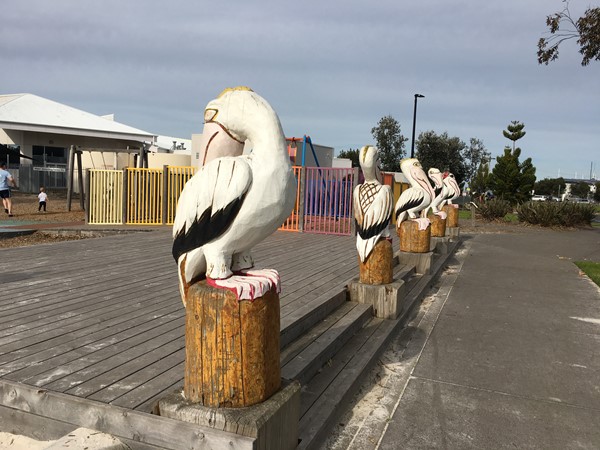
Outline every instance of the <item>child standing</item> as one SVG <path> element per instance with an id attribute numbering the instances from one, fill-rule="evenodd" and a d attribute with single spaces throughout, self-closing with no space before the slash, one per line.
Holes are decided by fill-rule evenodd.
<path id="1" fill-rule="evenodd" d="M 38 196 L 39 202 L 38 212 L 39 212 L 43 209 L 44 213 L 46 210 L 47 194 L 45 192 L 45 188 L 44 187 L 40 187 L 40 192 Z"/>

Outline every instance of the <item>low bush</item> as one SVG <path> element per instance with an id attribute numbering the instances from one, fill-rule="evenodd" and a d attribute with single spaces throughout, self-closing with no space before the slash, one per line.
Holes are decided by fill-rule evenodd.
<path id="1" fill-rule="evenodd" d="M 594 206 L 589 204 L 576 203 L 570 202 L 528 202 L 518 206 L 517 209 L 519 220 L 530 224 L 540 225 L 545 227 L 558 226 L 562 226 L 569 227 L 581 225 L 590 225 L 595 215 Z"/>
<path id="2" fill-rule="evenodd" d="M 492 199 L 478 205 L 478 213 L 482 219 L 490 221 L 504 218 L 508 213 L 512 211 L 512 207 L 508 201 L 501 199 Z"/>

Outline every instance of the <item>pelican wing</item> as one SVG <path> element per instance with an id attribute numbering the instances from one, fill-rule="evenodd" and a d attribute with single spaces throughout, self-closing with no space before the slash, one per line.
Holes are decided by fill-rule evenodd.
<path id="1" fill-rule="evenodd" d="M 173 256 L 177 262 L 181 255 L 198 248 L 212 241 L 222 235 L 231 225 L 235 219 L 242 205 L 248 190 L 252 183 L 252 173 L 249 164 L 242 157 L 222 157 L 212 161 L 202 168 L 188 181 L 179 198 L 173 229 Z"/>
<path id="2" fill-rule="evenodd" d="M 393 210 L 393 195 L 390 187 L 385 185 L 380 185 L 372 201 L 362 212 L 362 220 L 359 224 L 357 220 L 357 231 L 361 238 L 367 239 L 377 235 L 386 228 L 389 224 Z"/>
<path id="3" fill-rule="evenodd" d="M 423 204 L 425 197 L 425 193 L 422 189 L 410 188 L 404 191 L 403 191 L 395 206 L 395 210 L 396 220 L 403 213 L 418 207 Z"/>

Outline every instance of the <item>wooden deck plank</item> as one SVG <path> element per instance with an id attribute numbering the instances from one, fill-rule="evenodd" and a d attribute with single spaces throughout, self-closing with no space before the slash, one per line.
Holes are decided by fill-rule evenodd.
<path id="1" fill-rule="evenodd" d="M 14 260 L 6 286 L 16 296 L 0 299 L 0 378 L 42 387 L 46 389 L 148 412 L 159 397 L 180 387 L 183 376 L 183 324 L 184 312 L 178 292 L 176 267 L 172 258 L 170 232 L 158 231 L 65 242 L 49 246 L 9 249 L 5 257 Z M 257 267 L 272 267 L 280 272 L 282 280 L 282 314 L 296 318 L 294 311 L 307 310 L 329 295 L 338 295 L 348 277 L 357 273 L 354 238 L 293 233 L 276 233 L 256 247 L 253 253 Z M 308 343 L 289 352 L 306 350 Z"/>
<path id="2" fill-rule="evenodd" d="M 4 375 L 15 372 L 11 377 L 24 380 L 33 375 L 46 371 L 48 367 L 55 367 L 117 343 L 128 338 L 139 335 L 159 326 L 182 318 L 183 312 L 167 307 L 160 310 L 150 311 L 140 317 L 135 326 L 128 326 L 126 322 L 121 322 L 125 327 L 114 328 L 108 325 L 92 333 L 77 337 L 68 336 L 69 340 L 62 344 L 48 346 L 46 341 L 39 344 L 37 348 L 15 359 L 13 354 L 5 355 L 8 362 L 4 363 L 0 366 L 0 374 Z"/>

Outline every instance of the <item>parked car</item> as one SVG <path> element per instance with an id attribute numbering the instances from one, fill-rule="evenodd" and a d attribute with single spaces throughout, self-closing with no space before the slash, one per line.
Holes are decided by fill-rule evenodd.
<path id="1" fill-rule="evenodd" d="M 533 195 L 531 199 L 531 201 L 547 201 L 548 199 L 548 197 L 544 195 Z"/>

